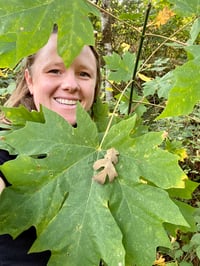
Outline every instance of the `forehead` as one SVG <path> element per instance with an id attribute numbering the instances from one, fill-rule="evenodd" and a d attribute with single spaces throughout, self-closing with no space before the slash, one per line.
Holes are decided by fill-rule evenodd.
<path id="1" fill-rule="evenodd" d="M 59 56 L 57 50 L 57 34 L 52 34 L 49 39 L 45 46 L 42 47 L 36 54 L 34 64 L 46 65 L 56 63 L 62 63 L 64 64 L 63 58 Z M 79 63 L 79 60 L 82 64 L 83 62 L 86 64 L 91 65 L 91 67 L 95 67 L 95 69 L 97 65 L 96 63 L 96 59 L 94 54 L 89 46 L 84 46 L 81 51 L 79 55 L 75 58 L 72 64 Z"/>

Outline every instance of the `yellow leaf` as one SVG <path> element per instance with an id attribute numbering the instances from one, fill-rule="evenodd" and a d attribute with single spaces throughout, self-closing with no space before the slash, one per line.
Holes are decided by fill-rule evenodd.
<path id="1" fill-rule="evenodd" d="M 3 73 L 3 72 L 0 68 L 0 77 L 6 77 L 7 75 Z"/>
<path id="2" fill-rule="evenodd" d="M 176 150 L 176 154 L 178 155 L 180 159 L 179 160 L 183 162 L 185 158 L 186 159 L 188 157 L 187 152 L 184 148 L 181 148 Z"/>
<path id="3" fill-rule="evenodd" d="M 105 90 L 108 91 L 112 92 L 114 90 L 110 87 L 106 87 Z"/>
<path id="4" fill-rule="evenodd" d="M 166 266 L 165 260 L 161 255 L 154 263 L 153 265 L 156 266 Z"/>
<path id="5" fill-rule="evenodd" d="M 167 23 L 169 19 L 175 15 L 175 13 L 167 7 L 164 7 L 163 10 L 159 11 L 159 12 L 155 20 L 155 25 L 158 27 Z"/>
<path id="6" fill-rule="evenodd" d="M 138 73 L 138 77 L 142 80 L 146 82 L 150 81 L 153 79 L 144 75 L 145 74 Z"/>
<path id="7" fill-rule="evenodd" d="M 126 43 L 122 43 L 121 46 L 123 48 L 123 52 L 125 52 L 129 50 L 130 49 L 130 45 Z"/>

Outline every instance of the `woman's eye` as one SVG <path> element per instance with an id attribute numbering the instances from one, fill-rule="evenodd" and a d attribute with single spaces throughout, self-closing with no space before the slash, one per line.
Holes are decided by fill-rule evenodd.
<path id="1" fill-rule="evenodd" d="M 82 71 L 81 73 L 80 71 L 80 76 L 85 77 L 90 77 L 90 74 L 87 72 Z"/>
<path id="2" fill-rule="evenodd" d="M 48 71 L 48 73 L 59 74 L 61 74 L 61 71 L 58 69 L 52 69 Z"/>

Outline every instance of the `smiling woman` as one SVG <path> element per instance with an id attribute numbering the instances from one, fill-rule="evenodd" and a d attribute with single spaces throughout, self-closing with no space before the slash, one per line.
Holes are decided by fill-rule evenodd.
<path id="1" fill-rule="evenodd" d="M 100 67 L 98 55 L 93 46 L 84 46 L 79 54 L 74 60 L 70 66 L 66 67 L 62 58 L 58 55 L 57 48 L 57 41 L 58 35 L 55 26 L 54 30 L 45 46 L 40 49 L 36 54 L 27 57 L 24 61 L 25 63 L 17 80 L 17 87 L 4 106 L 12 107 L 16 107 L 23 104 L 29 110 L 39 110 L 41 104 L 57 113 L 73 126 L 76 124 L 76 110 L 77 102 L 80 102 L 83 107 L 86 111 L 90 110 L 97 96 L 100 85 Z M 4 235 L 0 236 L 0 265 L 25 266 L 46 266 L 50 256 L 50 251 L 32 254 L 27 253 L 36 237 L 35 229 L 33 227 L 22 233 L 15 241 L 8 235 Z M 0 164 L 15 158 L 6 151 L 0 149 Z M 5 187 L 10 185 L 1 172 L 0 175 L 0 194 Z"/>
<path id="2" fill-rule="evenodd" d="M 16 89 L 8 100 L 5 105 L 10 107 L 14 106 L 18 106 L 21 104 L 25 105 L 30 110 L 39 110 L 40 104 L 58 113 L 59 114 L 72 125 L 76 123 L 76 104 L 78 100 L 81 103 L 84 109 L 89 111 L 98 93 L 100 85 L 100 68 L 98 55 L 93 47 L 89 46 L 84 46 L 79 54 L 68 68 L 66 67 L 62 58 L 57 54 L 57 33 L 53 32 L 51 35 L 46 45 L 39 50 L 36 54 L 28 57 L 25 63 L 24 69 L 18 80 Z"/>
<path id="3" fill-rule="evenodd" d="M 72 125 L 76 123 L 76 104 L 79 100 L 85 110 L 89 110 L 93 104 L 97 77 L 97 65 L 95 56 L 89 46 L 84 46 L 80 53 L 69 67 L 67 69 L 62 59 L 57 53 L 57 34 L 52 34 L 49 39 L 48 43 L 36 54 L 34 62 L 30 68 L 25 70 L 25 77 L 29 91 L 32 96 L 37 109 L 39 109 L 40 104 L 41 104 L 58 113 Z"/>

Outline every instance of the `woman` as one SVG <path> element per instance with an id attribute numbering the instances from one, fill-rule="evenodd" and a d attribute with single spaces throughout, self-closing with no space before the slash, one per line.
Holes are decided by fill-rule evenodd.
<path id="1" fill-rule="evenodd" d="M 63 60 L 57 53 L 57 28 L 54 26 L 54 30 L 45 46 L 40 49 L 37 53 L 27 58 L 21 74 L 17 81 L 17 85 L 15 90 L 5 105 L 12 107 L 22 104 L 29 110 L 39 110 L 41 104 L 61 115 L 66 121 L 72 125 L 76 125 L 76 105 L 79 101 L 86 111 L 90 110 L 95 100 L 99 90 L 100 84 L 100 69 L 98 56 L 93 47 L 89 46 L 84 46 L 79 55 L 74 60 L 70 66 L 66 67 Z M 36 237 L 35 229 L 31 228 L 23 233 L 14 241 L 9 235 L 0 236 L 0 265 L 19 266 L 38 265 L 46 265 L 50 255 L 50 251 L 26 255 Z M 10 156 L 6 151 L 0 150 L 0 164 L 15 158 L 14 156 Z M 5 186 L 9 184 L 5 177 L 1 173 L 0 182 L 0 192 Z"/>

